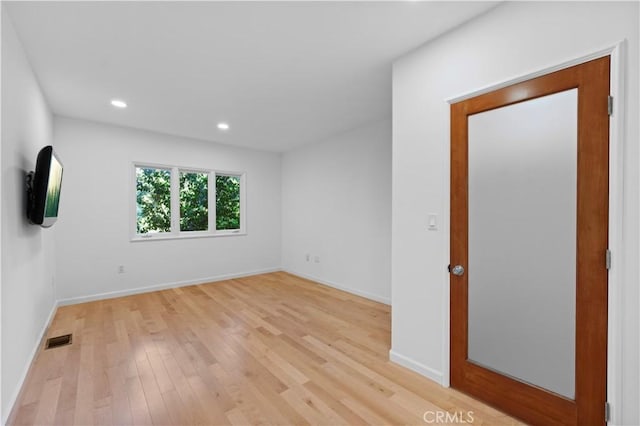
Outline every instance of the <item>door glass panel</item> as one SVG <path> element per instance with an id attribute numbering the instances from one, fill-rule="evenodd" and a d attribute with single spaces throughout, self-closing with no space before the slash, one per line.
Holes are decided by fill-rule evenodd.
<path id="1" fill-rule="evenodd" d="M 514 378 L 549 390 L 571 399 L 575 397 L 575 297 L 576 275 L 577 143 L 577 88 L 532 100 L 473 115 L 468 118 L 468 206 L 469 210 L 468 253 L 468 357 L 470 361 Z"/>

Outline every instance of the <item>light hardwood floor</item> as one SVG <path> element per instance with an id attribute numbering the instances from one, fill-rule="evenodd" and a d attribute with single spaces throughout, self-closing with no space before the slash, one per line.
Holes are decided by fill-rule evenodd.
<path id="1" fill-rule="evenodd" d="M 434 420 L 437 410 L 472 417 L 475 425 L 520 424 L 515 420 L 454 390 L 446 389 L 419 375 L 388 361 L 390 342 L 390 307 L 283 273 L 279 272 L 239 279 L 167 290 L 59 308 L 46 337 L 73 333 L 73 345 L 39 352 L 10 420 L 11 424 L 66 425 L 114 424 L 235 425 L 264 424 L 295 425 L 428 424 L 423 417 L 428 410 L 427 420 Z"/>

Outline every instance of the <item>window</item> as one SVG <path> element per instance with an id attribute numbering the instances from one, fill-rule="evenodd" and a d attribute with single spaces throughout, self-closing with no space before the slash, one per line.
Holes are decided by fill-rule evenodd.
<path id="1" fill-rule="evenodd" d="M 228 175 L 216 175 L 216 229 L 223 230 L 231 230 L 240 229 L 240 176 Z"/>
<path id="2" fill-rule="evenodd" d="M 244 174 L 154 165 L 134 164 L 135 186 L 135 204 L 133 240 L 193 237 L 224 235 L 236 235 L 244 233 Z"/>
<path id="3" fill-rule="evenodd" d="M 196 172 L 188 172 L 180 171 L 180 183 L 179 187 L 180 203 L 180 231 L 208 231 L 208 173 Z"/>
<path id="4" fill-rule="evenodd" d="M 136 199 L 137 203 L 136 216 L 136 229 L 138 234 L 170 232 L 171 224 L 170 187 L 170 182 L 171 170 L 165 169 L 146 167 L 136 167 Z"/>

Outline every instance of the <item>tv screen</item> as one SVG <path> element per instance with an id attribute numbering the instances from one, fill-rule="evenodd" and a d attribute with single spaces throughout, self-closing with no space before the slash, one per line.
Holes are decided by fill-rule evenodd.
<path id="1" fill-rule="evenodd" d="M 63 171 L 63 166 L 52 147 L 53 146 L 45 146 L 38 154 L 36 165 L 36 169 L 33 175 L 31 185 L 31 191 L 29 198 L 28 216 L 31 222 L 48 228 L 54 224 L 58 216 L 58 212 Z"/>

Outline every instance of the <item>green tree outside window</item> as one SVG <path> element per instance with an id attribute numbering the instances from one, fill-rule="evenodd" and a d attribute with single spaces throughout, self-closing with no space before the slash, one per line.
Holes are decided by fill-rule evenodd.
<path id="1" fill-rule="evenodd" d="M 240 229 L 240 176 L 216 175 L 216 230 L 231 230 Z"/>
<path id="2" fill-rule="evenodd" d="M 166 169 L 136 167 L 137 189 L 136 195 L 137 207 L 137 233 L 142 234 L 148 233 L 171 232 L 171 196 L 170 192 L 171 182 L 171 171 Z"/>
<path id="3" fill-rule="evenodd" d="M 208 230 L 208 173 L 180 172 L 180 231 L 204 231 Z"/>

